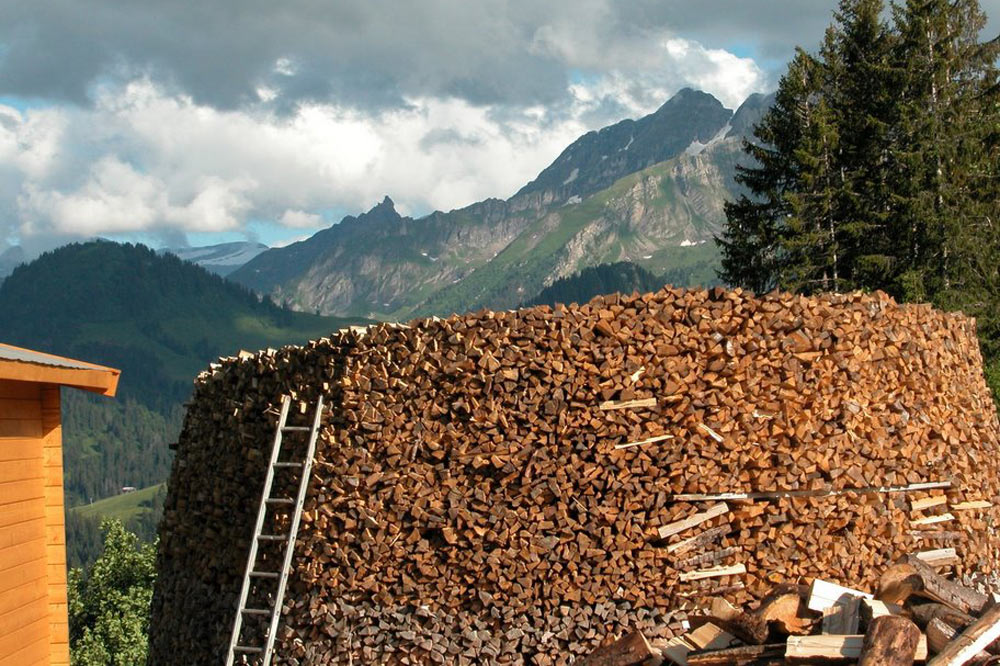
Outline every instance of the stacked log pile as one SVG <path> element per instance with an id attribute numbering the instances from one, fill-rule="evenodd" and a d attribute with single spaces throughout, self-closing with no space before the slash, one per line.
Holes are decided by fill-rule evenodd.
<path id="1" fill-rule="evenodd" d="M 736 605 L 767 596 L 773 584 L 818 577 L 846 584 L 875 585 L 879 571 L 907 552 L 954 548 L 956 574 L 990 570 L 997 554 L 998 428 L 971 319 L 921 306 L 899 306 L 885 295 L 763 296 L 718 289 L 603 297 L 581 306 L 480 313 L 347 331 L 311 344 L 224 359 L 200 377 L 178 446 L 160 537 L 159 574 L 153 609 L 150 664 L 209 663 L 222 657 L 229 635 L 281 395 L 293 395 L 304 423 L 318 394 L 330 405 L 300 531 L 279 642 L 278 663 L 326 664 L 355 663 L 569 663 L 611 635 L 638 628 L 655 640 L 679 631 L 679 615 L 702 597 L 724 595 Z"/>
<path id="2" fill-rule="evenodd" d="M 579 666 L 718 666 L 819 663 L 870 666 L 910 666 L 916 662 L 926 662 L 931 666 L 987 665 L 1000 663 L 1000 598 L 949 579 L 941 572 L 952 562 L 917 554 L 905 557 L 883 573 L 874 594 L 816 579 L 810 587 L 786 584 L 779 586 L 753 610 L 738 609 L 717 596 L 686 623 L 690 630 L 669 640 L 649 640 L 638 630 L 603 646 L 575 663 Z"/>

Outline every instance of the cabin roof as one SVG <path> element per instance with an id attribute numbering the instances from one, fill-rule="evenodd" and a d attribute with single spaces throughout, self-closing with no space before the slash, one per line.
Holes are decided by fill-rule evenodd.
<path id="1" fill-rule="evenodd" d="M 95 364 L 0 343 L 0 380 L 28 381 L 32 382 L 56 384 L 77 388 L 109 396 L 115 395 L 120 374 L 119 370 Z"/>

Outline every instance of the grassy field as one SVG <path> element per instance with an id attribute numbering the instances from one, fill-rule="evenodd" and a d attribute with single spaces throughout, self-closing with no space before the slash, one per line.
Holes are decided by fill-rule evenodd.
<path id="1" fill-rule="evenodd" d="M 149 487 L 107 498 L 93 503 L 72 508 L 69 510 L 81 517 L 90 518 L 116 518 L 126 523 L 143 512 L 152 510 L 153 499 L 160 490 L 166 486 L 165 482 Z"/>

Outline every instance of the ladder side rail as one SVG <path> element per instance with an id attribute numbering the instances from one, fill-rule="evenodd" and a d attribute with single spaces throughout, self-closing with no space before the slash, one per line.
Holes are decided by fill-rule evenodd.
<path id="1" fill-rule="evenodd" d="M 293 515 L 286 544 L 285 554 L 275 598 L 275 605 L 266 641 L 262 666 L 269 666 L 282 610 L 284 595 L 296 541 L 301 516 L 311 477 L 311 472 L 324 405 L 323 398 L 320 394 L 317 405 L 308 443 L 308 448 L 304 462 Z"/>
<path id="2" fill-rule="evenodd" d="M 282 430 L 286 423 L 291 401 L 290 396 L 284 395 L 282 401 L 282 406 L 272 446 L 272 452 L 262 492 L 262 496 L 254 529 L 251 539 L 250 549 L 239 599 L 237 604 L 236 617 L 227 655 L 226 666 L 233 666 L 235 659 L 235 649 L 238 644 L 243 621 L 243 611 L 248 597 L 251 584 L 251 573 L 255 566 L 259 543 L 258 536 L 262 531 L 267 511 L 267 504 L 266 500 L 270 495 L 274 474 L 274 463 L 279 459 L 282 440 Z"/>

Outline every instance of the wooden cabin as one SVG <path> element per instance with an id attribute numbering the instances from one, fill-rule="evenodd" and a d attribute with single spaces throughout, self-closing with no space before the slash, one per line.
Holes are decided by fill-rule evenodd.
<path id="1" fill-rule="evenodd" d="M 118 370 L 52 355 L 0 344 L 0 666 L 69 665 L 69 655 L 60 399 L 60 388 L 65 386 L 114 397 L 120 374 Z"/>

